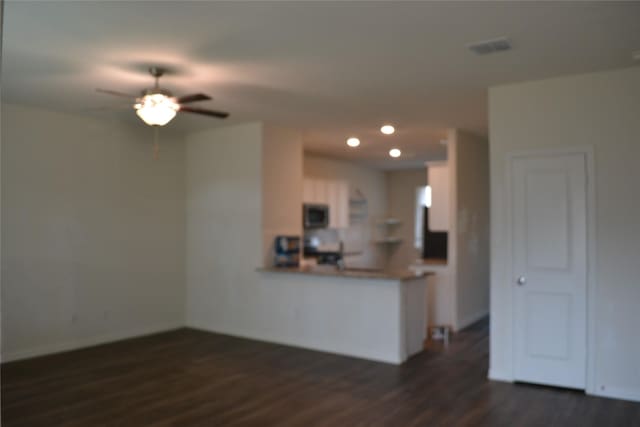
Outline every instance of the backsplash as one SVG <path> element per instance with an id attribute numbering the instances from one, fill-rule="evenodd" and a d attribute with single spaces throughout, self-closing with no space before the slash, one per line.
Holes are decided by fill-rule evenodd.
<path id="1" fill-rule="evenodd" d="M 305 239 L 316 239 L 314 243 L 321 251 L 339 251 L 340 241 L 344 243 L 344 254 L 346 263 L 352 267 L 359 267 L 382 268 L 386 267 L 386 255 L 382 249 L 374 244 L 371 238 L 371 232 L 372 226 L 368 223 L 355 224 L 343 229 L 320 229 L 306 230 L 304 235 Z"/>
<path id="2" fill-rule="evenodd" d="M 314 240 L 313 246 L 317 247 L 319 251 L 337 251 L 339 248 L 339 243 L 341 239 L 340 235 L 339 230 L 335 229 L 312 229 L 308 230 L 305 230 L 304 236 L 305 240 L 310 239 Z"/>

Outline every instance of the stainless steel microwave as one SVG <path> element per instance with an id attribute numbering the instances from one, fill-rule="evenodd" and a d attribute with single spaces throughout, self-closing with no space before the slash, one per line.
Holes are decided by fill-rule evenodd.
<path id="1" fill-rule="evenodd" d="M 320 228 L 327 228 L 329 224 L 329 209 L 328 205 L 322 204 L 303 204 L 303 223 L 305 229 Z"/>

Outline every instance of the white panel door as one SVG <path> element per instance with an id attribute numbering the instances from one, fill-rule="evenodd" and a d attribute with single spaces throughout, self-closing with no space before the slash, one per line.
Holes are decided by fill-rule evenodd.
<path id="1" fill-rule="evenodd" d="M 587 277 L 586 204 L 586 163 L 584 154 L 561 154 L 547 156 L 514 158 L 511 163 L 512 251 L 512 274 L 514 322 L 514 378 L 520 381 L 582 389 L 586 387 L 586 299 Z"/>

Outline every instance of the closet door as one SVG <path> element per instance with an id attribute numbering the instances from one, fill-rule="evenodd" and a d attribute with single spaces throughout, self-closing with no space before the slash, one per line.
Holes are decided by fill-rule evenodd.
<path id="1" fill-rule="evenodd" d="M 511 209 L 512 274 L 514 325 L 514 374 L 515 380 L 581 389 L 586 387 L 586 301 L 587 279 L 586 190 L 586 161 L 583 153 L 554 155 L 517 157 L 511 161 L 511 191 L 509 196 Z"/>

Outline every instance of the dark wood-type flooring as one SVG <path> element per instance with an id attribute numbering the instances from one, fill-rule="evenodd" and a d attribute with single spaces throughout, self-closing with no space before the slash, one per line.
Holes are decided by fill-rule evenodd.
<path id="1" fill-rule="evenodd" d="M 433 345 L 401 367 L 186 329 L 65 353 L 2 365 L 2 423 L 3 427 L 24 426 L 237 426 L 528 426 L 640 426 L 640 404 L 586 396 L 579 392 L 535 386 L 491 382 L 486 379 L 488 360 L 488 325 L 483 321 L 456 335 L 448 350 Z"/>

